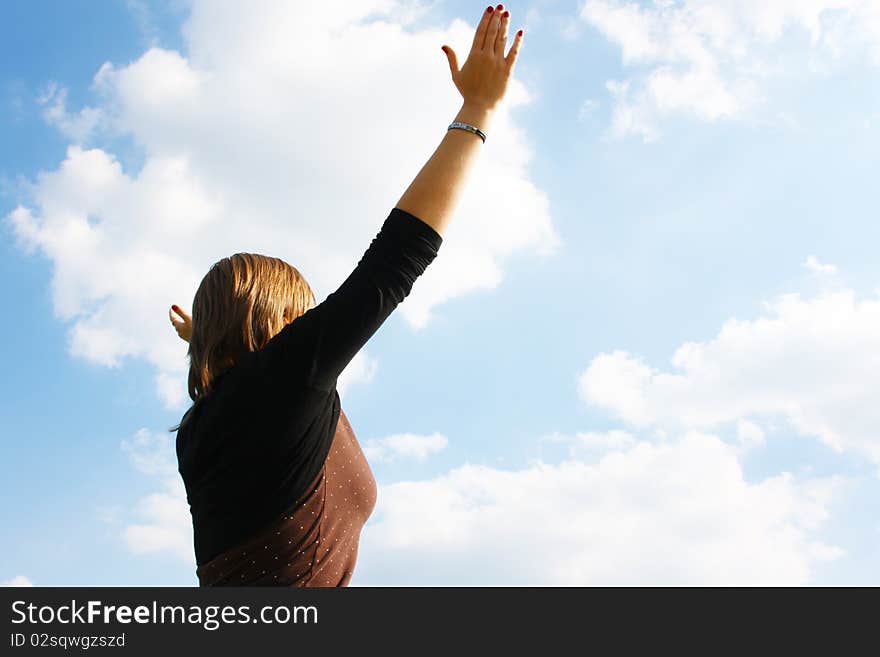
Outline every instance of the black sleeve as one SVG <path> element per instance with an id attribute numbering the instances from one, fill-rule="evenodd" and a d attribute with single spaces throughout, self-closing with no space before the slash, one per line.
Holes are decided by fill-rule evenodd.
<path id="1" fill-rule="evenodd" d="M 409 213 L 394 207 L 349 277 L 322 302 L 289 324 L 270 341 L 262 354 L 272 360 L 273 369 L 280 365 L 287 376 L 303 375 L 305 385 L 328 390 L 333 389 L 341 372 L 399 304 L 408 296 L 415 282 L 437 255 L 443 239 L 431 226 Z"/>

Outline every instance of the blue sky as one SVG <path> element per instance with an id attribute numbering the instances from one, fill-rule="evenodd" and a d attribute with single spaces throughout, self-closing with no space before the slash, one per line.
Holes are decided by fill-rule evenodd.
<path id="1" fill-rule="evenodd" d="M 342 402 L 381 486 L 376 510 L 364 529 L 354 584 L 672 583 L 877 584 L 880 439 L 876 433 L 880 322 L 875 179 L 880 130 L 880 11 L 861 3 L 694 3 L 536 2 L 513 6 L 511 28 L 527 32 L 513 85 L 439 258 L 347 373 Z M 1 380 L 3 581 L 24 578 L 36 585 L 193 585 L 195 580 L 168 431 L 184 410 L 185 347 L 167 328 L 167 305 L 187 306 L 209 263 L 236 250 L 276 254 L 299 266 L 324 298 L 343 278 L 443 134 L 459 103 L 440 45 L 453 44 L 462 63 L 482 5 L 462 2 L 393 3 L 369 13 L 369 3 L 337 3 L 336 15 L 300 15 L 297 6 L 121 2 L 5 3 L 0 60 L 0 203 L 4 303 L 10 310 L 1 328 L 8 375 Z M 295 121 L 316 116 L 328 129 L 307 131 Z"/>

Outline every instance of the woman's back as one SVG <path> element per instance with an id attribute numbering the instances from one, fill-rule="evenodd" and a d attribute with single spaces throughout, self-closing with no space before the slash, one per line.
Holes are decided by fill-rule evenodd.
<path id="1" fill-rule="evenodd" d="M 220 376 L 212 393 L 197 405 L 190 420 L 178 431 L 177 442 L 178 463 L 192 513 L 196 562 L 201 565 L 224 550 L 252 535 L 291 506 L 320 471 L 329 451 L 340 409 L 337 392 L 305 387 L 288 386 L 256 368 L 254 359 L 248 358 Z"/>
<path id="2" fill-rule="evenodd" d="M 284 533 L 283 521 L 296 515 L 299 505 L 319 505 L 308 510 L 320 517 L 318 527 L 342 544 L 353 534 L 359 533 L 375 503 L 375 482 L 341 407 L 335 384 L 343 369 L 411 290 L 415 281 L 436 256 L 443 239 L 429 224 L 395 207 L 351 274 L 327 299 L 286 325 L 259 350 L 246 353 L 212 382 L 211 391 L 197 402 L 177 432 L 177 458 L 192 516 L 196 560 L 200 569 L 221 555 L 227 559 L 240 545 L 263 543 L 264 552 L 272 551 L 263 539 Z M 311 545 L 304 521 L 302 535 L 289 538 L 291 544 Z M 349 471 L 354 481 L 338 480 L 343 469 Z M 326 492 L 315 487 L 324 472 Z M 335 468 L 331 447 L 335 448 L 340 468 Z M 331 498 L 342 494 L 341 504 Z M 328 560 L 337 562 L 331 549 Z M 358 487 L 361 476 L 367 483 Z M 357 496 L 354 508 L 348 503 Z"/>

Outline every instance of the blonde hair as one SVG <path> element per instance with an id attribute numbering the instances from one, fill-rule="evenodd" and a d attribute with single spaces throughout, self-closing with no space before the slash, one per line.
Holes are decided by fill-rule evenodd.
<path id="1" fill-rule="evenodd" d="M 213 382 L 219 374 L 236 364 L 243 354 L 260 349 L 289 322 L 303 314 L 316 300 L 310 285 L 297 269 L 279 258 L 249 253 L 238 253 L 214 263 L 201 282 L 195 295 L 192 308 L 192 335 L 189 342 L 188 356 L 190 361 L 188 387 L 189 396 L 194 402 L 174 431 L 185 423 L 196 404 L 211 392 Z"/>

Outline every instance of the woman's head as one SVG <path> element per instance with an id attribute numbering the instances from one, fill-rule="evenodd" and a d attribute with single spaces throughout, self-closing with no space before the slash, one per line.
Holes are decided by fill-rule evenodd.
<path id="1" fill-rule="evenodd" d="M 260 349 L 288 323 L 294 320 L 315 304 L 315 296 L 308 283 L 296 268 L 278 258 L 248 253 L 238 253 L 215 263 L 204 277 L 194 297 L 192 311 L 193 328 L 189 349 L 190 366 L 188 385 L 190 398 L 196 401 L 209 392 L 216 376 L 236 363 L 243 354 Z"/>

